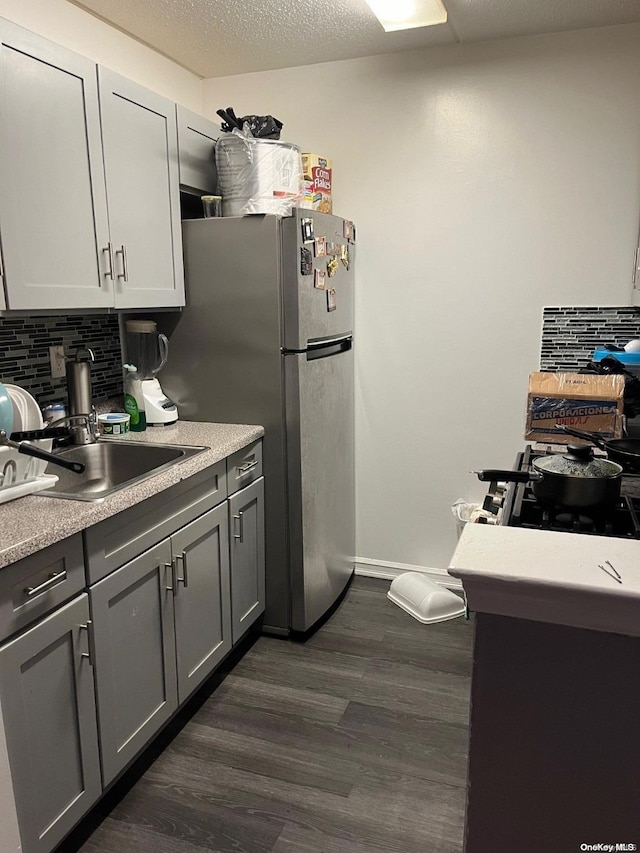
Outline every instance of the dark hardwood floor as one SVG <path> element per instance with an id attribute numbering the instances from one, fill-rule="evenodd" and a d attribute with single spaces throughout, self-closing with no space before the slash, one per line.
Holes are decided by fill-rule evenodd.
<path id="1" fill-rule="evenodd" d="M 198 853 L 217 850 L 238 853 L 365 853 L 377 851 L 404 853 L 461 853 L 464 814 L 472 628 L 464 618 L 424 627 L 385 598 L 389 582 L 356 577 L 336 613 L 304 644 L 261 635 L 232 669 L 199 694 L 179 718 L 58 851 L 64 853 Z"/>

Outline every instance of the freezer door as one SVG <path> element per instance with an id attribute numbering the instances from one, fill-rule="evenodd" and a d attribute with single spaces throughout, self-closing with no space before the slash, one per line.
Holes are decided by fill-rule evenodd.
<path id="1" fill-rule="evenodd" d="M 344 219 L 310 210 L 295 208 L 293 216 L 282 220 L 283 236 L 283 276 L 284 348 L 290 350 L 303 350 L 309 340 L 334 337 L 353 331 L 355 245 L 344 236 Z M 313 223 L 314 242 L 303 242 L 302 224 L 304 219 L 311 219 Z M 303 275 L 302 250 L 310 253 L 311 273 Z M 329 254 L 320 255 L 322 245 Z M 333 275 L 329 275 L 331 265 L 335 268 Z"/>
<path id="2" fill-rule="evenodd" d="M 283 356 L 285 363 L 290 534 L 291 619 L 293 631 L 306 631 L 325 613 L 344 589 L 353 572 L 355 559 L 354 416 L 353 351 L 350 346 L 341 348 L 336 354 L 318 357 L 318 352 Z"/>

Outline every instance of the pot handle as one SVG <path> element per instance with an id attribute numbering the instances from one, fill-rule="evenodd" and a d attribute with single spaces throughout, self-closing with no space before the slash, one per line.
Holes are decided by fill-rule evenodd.
<path id="1" fill-rule="evenodd" d="M 8 446 L 15 449 L 20 453 L 50 462 L 79 474 L 83 473 L 85 469 L 85 464 L 64 459 L 40 448 L 27 441 L 16 442 L 8 438 L 4 430 L 0 430 L 0 445 L 4 446 Z"/>
<path id="2" fill-rule="evenodd" d="M 555 424 L 555 429 L 566 434 L 586 440 L 602 449 L 606 450 L 607 442 L 598 435 L 600 434 L 575 429 L 562 424 Z"/>
<path id="3" fill-rule="evenodd" d="M 519 471 L 496 469 L 483 469 L 470 472 L 477 475 L 478 479 L 482 482 L 502 481 L 507 482 L 526 483 L 532 481 L 538 481 L 543 479 L 543 475 L 538 472 L 530 471 Z"/>

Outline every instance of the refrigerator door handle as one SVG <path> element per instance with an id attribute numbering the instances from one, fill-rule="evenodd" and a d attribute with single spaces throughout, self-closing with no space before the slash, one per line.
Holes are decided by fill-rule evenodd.
<path id="1" fill-rule="evenodd" d="M 328 357 L 350 351 L 353 343 L 351 335 L 350 336 L 309 344 L 306 351 L 306 357 L 307 361 Z"/>
<path id="2" fill-rule="evenodd" d="M 351 342 L 353 337 L 352 334 L 348 333 L 337 337 L 317 339 L 310 339 L 307 343 L 307 350 L 315 348 L 319 348 L 328 346 L 332 346 L 337 344 L 341 344 L 346 341 Z"/>
<path id="3" fill-rule="evenodd" d="M 294 355 L 307 354 L 307 359 L 319 358 L 350 350 L 353 344 L 353 337 L 351 333 L 337 337 L 309 340 L 305 348 L 299 349 L 281 348 L 282 355 Z"/>

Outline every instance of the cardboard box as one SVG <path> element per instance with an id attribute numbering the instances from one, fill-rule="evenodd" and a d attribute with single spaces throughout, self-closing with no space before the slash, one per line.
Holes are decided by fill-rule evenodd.
<path id="1" fill-rule="evenodd" d="M 525 438 L 531 441 L 562 443 L 574 443 L 580 440 L 570 436 L 564 436 L 555 429 L 555 424 L 560 423 L 587 432 L 598 432 L 605 440 L 622 437 L 623 413 L 624 376 L 591 374 L 534 372 L 530 375 L 529 384 Z"/>
<path id="2" fill-rule="evenodd" d="M 303 197 L 300 203 L 301 207 L 320 211 L 326 213 L 332 213 L 332 160 L 319 155 L 302 152 L 303 183 Z"/>

